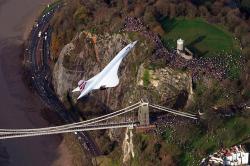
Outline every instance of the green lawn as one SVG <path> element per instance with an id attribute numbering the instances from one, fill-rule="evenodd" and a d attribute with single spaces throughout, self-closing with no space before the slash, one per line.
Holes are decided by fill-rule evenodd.
<path id="1" fill-rule="evenodd" d="M 222 27 L 218 25 L 214 25 L 210 24 L 203 20 L 199 18 L 195 19 L 178 18 L 170 20 L 166 18 L 161 21 L 161 22 L 164 29 L 166 33 L 163 37 L 163 40 L 167 47 L 172 48 L 176 48 L 176 39 L 181 38 L 185 40 L 185 46 L 187 47 L 197 55 L 195 56 L 203 56 L 207 57 L 211 56 L 218 55 L 218 53 L 222 53 L 222 54 L 231 52 L 235 53 L 239 53 L 239 42 L 234 39 L 233 35 Z"/>
<path id="2" fill-rule="evenodd" d="M 250 123 L 248 118 L 242 117 L 236 117 L 225 120 L 221 120 L 217 126 L 217 127 L 210 131 L 202 131 L 203 126 L 183 126 L 182 128 L 176 129 L 176 132 L 170 132 L 167 128 L 165 133 L 162 135 L 162 139 L 166 141 L 164 142 L 169 145 L 170 144 L 175 147 L 177 154 L 175 152 L 171 153 L 173 156 L 178 155 L 178 159 L 179 165 L 199 165 L 202 158 L 206 157 L 210 154 L 215 152 L 223 147 L 227 148 L 239 143 L 245 139 L 249 138 L 250 127 Z M 170 137 L 176 139 L 169 139 Z"/>

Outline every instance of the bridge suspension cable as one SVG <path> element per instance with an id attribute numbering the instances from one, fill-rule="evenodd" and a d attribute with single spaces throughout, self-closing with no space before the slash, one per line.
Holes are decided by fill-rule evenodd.
<path id="1" fill-rule="evenodd" d="M 63 130 L 54 131 L 46 132 L 36 132 L 19 134 L 1 135 L 0 136 L 0 140 L 14 138 L 26 137 L 39 136 L 49 135 L 56 134 L 68 133 L 84 131 L 98 130 L 105 129 L 117 128 L 132 127 L 136 126 L 136 123 L 129 123 L 125 124 L 110 124 L 106 126 L 105 125 L 99 126 L 101 125 L 94 127 L 96 126 L 90 126 L 92 127 L 85 126 L 85 128 L 79 128 Z"/>
<path id="2" fill-rule="evenodd" d="M 156 109 L 177 115 L 185 117 L 195 119 L 199 119 L 196 115 L 184 112 L 178 111 L 158 105 L 150 104 L 141 101 L 127 107 L 111 113 L 84 121 L 58 126 L 33 129 L 0 129 L 0 140 L 3 139 L 13 138 L 24 137 L 38 136 L 55 134 L 64 133 L 75 132 L 92 130 L 107 129 L 114 128 L 133 127 L 141 124 L 140 119 L 132 118 L 125 119 L 125 121 L 120 121 L 117 123 L 112 122 L 107 124 L 107 120 L 109 120 L 115 117 L 117 117 L 126 113 L 131 112 L 138 108 L 142 106 L 149 106 Z M 106 123 L 101 123 L 99 122 L 103 122 L 106 121 Z"/>
<path id="3" fill-rule="evenodd" d="M 193 119 L 198 119 L 196 115 L 184 112 L 178 111 L 164 107 L 162 106 L 149 104 L 150 107 L 160 110 L 164 111 L 177 115 Z"/>
<path id="4" fill-rule="evenodd" d="M 65 125 L 54 127 L 52 127 L 42 128 L 42 130 L 38 129 L 31 129 L 33 130 L 27 129 L 1 129 L 0 134 L 0 139 L 3 138 L 13 138 L 25 136 L 29 136 L 44 135 L 54 134 L 61 133 L 69 132 L 80 131 L 91 130 L 92 128 L 96 128 L 97 125 L 91 126 L 89 125 L 94 124 L 107 120 L 112 118 L 126 113 L 132 111 L 137 108 L 140 107 L 140 102 L 135 104 L 115 112 L 96 118 L 91 119 L 86 121 L 75 123 L 69 125 Z M 127 126 L 128 125 L 135 123 L 136 122 L 128 122 Z M 108 124 L 112 126 L 116 124 Z M 108 127 L 107 125 L 106 128 Z"/>
<path id="5" fill-rule="evenodd" d="M 176 112 L 182 114 L 184 114 L 190 116 L 196 116 L 196 115 L 191 113 L 179 111 L 169 108 L 158 105 L 153 105 L 163 109 L 165 109 L 169 111 Z"/>
<path id="6" fill-rule="evenodd" d="M 127 112 L 131 111 L 139 107 L 141 103 L 142 102 L 138 102 L 134 104 L 127 107 L 111 113 L 98 117 L 94 118 L 84 121 L 74 123 L 58 126 L 52 127 L 48 127 L 33 129 L 0 129 L 0 134 L 4 133 L 3 132 L 7 133 L 8 132 L 30 132 L 45 131 L 57 129 L 70 129 L 72 127 L 79 127 L 89 125 L 93 123 L 95 123 L 109 119 L 115 116 L 117 116 L 121 114 L 121 113 L 123 114 Z"/>

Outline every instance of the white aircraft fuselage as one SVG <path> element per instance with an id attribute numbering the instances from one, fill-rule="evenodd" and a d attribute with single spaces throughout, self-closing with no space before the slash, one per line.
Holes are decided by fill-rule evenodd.
<path id="1" fill-rule="evenodd" d="M 123 58 L 127 56 L 128 54 L 133 48 L 137 42 L 137 41 L 134 42 L 129 44 L 120 51 L 105 68 L 99 73 L 87 81 L 82 81 L 84 80 L 79 81 L 78 86 L 77 88 L 73 90 L 73 92 L 80 91 L 81 93 L 78 99 L 86 95 L 91 91 L 95 89 L 99 89 L 103 88 L 114 87 L 118 85 L 119 84 L 118 71 L 121 61 L 122 63 Z"/>

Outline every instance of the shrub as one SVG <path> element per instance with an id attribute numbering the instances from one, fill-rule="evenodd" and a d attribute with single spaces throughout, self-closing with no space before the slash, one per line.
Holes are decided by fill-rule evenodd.
<path id="1" fill-rule="evenodd" d="M 150 74 L 148 69 L 145 69 L 144 73 L 143 74 L 143 82 L 144 86 L 148 87 L 147 86 L 149 85 L 150 81 Z"/>

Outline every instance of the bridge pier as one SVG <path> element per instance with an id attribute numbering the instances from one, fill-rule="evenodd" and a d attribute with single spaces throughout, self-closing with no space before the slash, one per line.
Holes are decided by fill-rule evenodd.
<path id="1" fill-rule="evenodd" d="M 140 126 L 148 126 L 150 124 L 149 119 L 149 103 L 142 100 L 141 99 L 141 103 L 138 111 L 138 120 L 140 124 Z"/>

